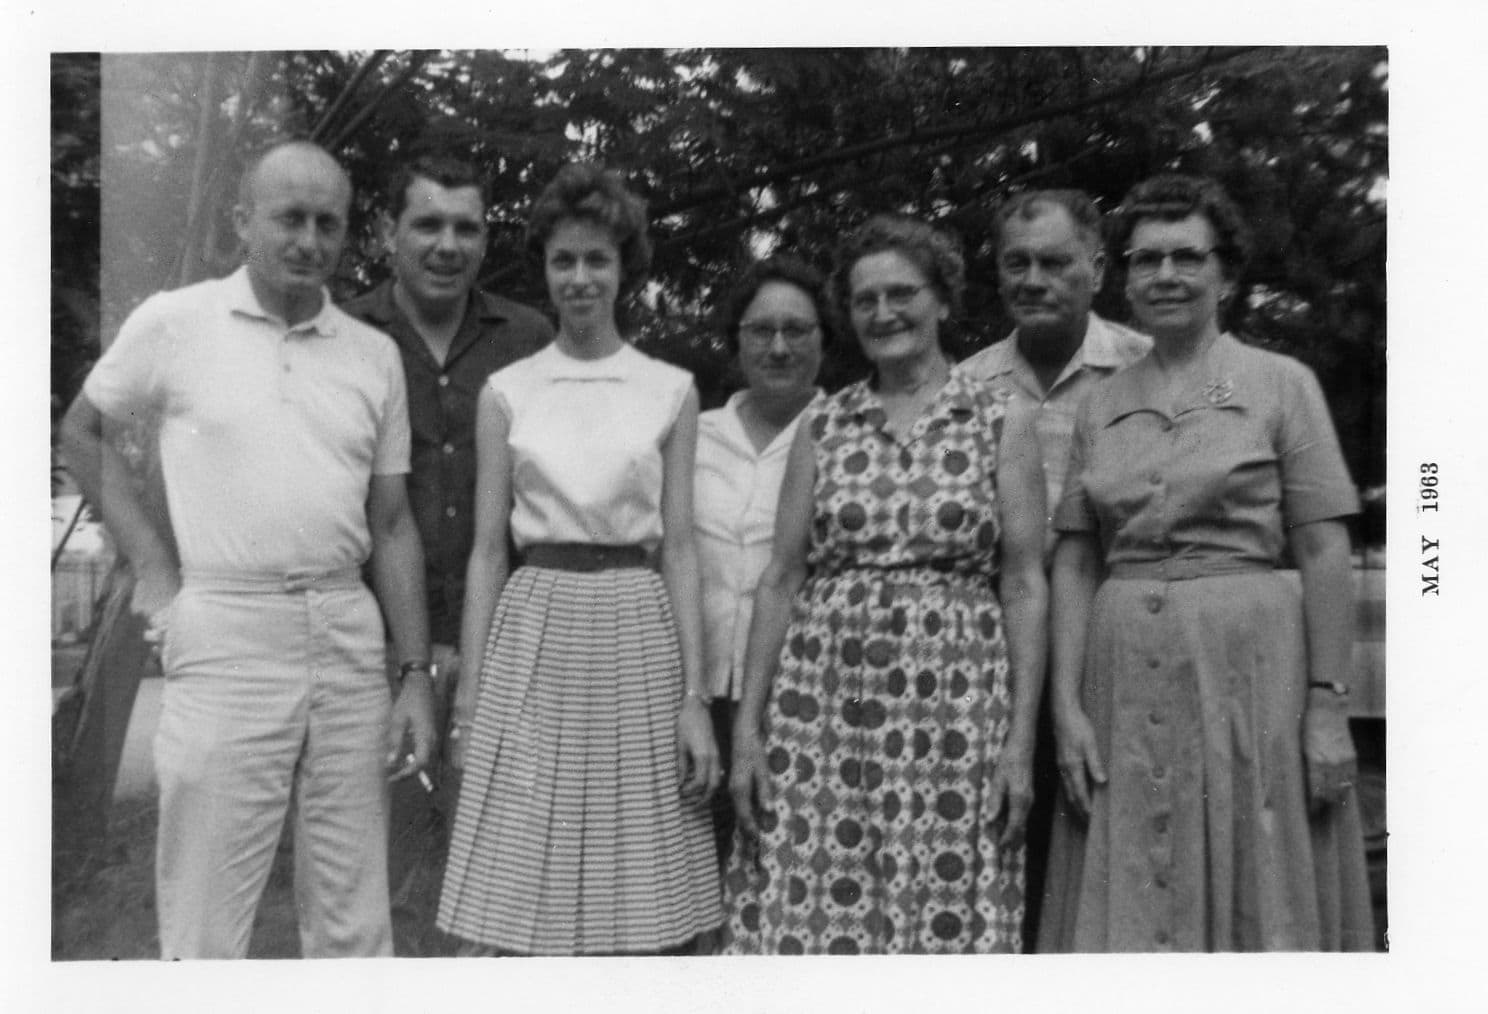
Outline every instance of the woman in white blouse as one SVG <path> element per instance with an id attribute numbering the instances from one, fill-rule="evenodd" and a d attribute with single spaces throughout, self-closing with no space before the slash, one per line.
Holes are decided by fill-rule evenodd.
<path id="1" fill-rule="evenodd" d="M 722 330 L 747 385 L 720 407 L 699 416 L 695 495 L 695 520 L 701 577 L 705 675 L 712 702 L 713 725 L 723 759 L 728 757 L 733 710 L 741 694 L 744 657 L 755 588 L 771 554 L 778 497 L 788 455 L 802 411 L 821 393 L 814 384 L 832 333 L 822 274 L 798 259 L 781 254 L 750 265 L 731 289 L 722 306 Z M 730 798 L 721 793 L 714 796 L 714 827 L 722 862 L 732 841 L 734 818 Z"/>
<path id="2" fill-rule="evenodd" d="M 467 942 L 466 950 L 529 954 L 675 953 L 722 921 L 707 796 L 721 780 L 703 674 L 692 500 L 698 398 L 689 373 L 645 356 L 620 337 L 615 304 L 643 281 L 650 254 L 644 205 L 613 172 L 573 163 L 538 197 L 528 228 L 529 247 L 540 257 L 560 326 L 551 346 L 491 376 L 478 403 L 475 542 L 468 568 L 460 654 L 484 660 L 477 680 L 461 681 L 455 707 L 454 762 L 464 773 L 438 916 L 438 926 Z M 508 558 L 508 536 L 522 559 L 514 571 Z"/>

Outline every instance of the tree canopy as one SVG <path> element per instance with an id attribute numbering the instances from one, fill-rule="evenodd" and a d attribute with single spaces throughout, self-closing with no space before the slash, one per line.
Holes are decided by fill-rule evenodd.
<path id="1" fill-rule="evenodd" d="M 345 297 L 385 276 L 375 229 L 390 172 L 413 151 L 434 146 L 474 160 L 488 172 L 493 196 L 484 283 L 539 306 L 547 297 L 522 247 L 525 209 L 562 163 L 580 157 L 618 167 L 649 202 L 655 247 L 652 281 L 631 313 L 642 348 L 692 369 L 708 403 L 716 402 L 729 382 L 728 359 L 709 312 L 742 263 L 772 248 L 790 249 L 825 267 L 838 237 L 873 211 L 894 210 L 920 215 L 954 232 L 965 245 L 969 284 L 964 317 L 946 338 L 956 358 L 1003 336 L 1010 326 L 997 295 L 989 223 L 998 203 L 1021 188 L 1081 187 L 1109 210 L 1132 184 L 1160 170 L 1196 171 L 1218 177 L 1250 217 L 1257 249 L 1228 323 L 1253 342 L 1294 355 L 1319 372 L 1356 482 L 1370 487 L 1384 478 L 1385 288 L 1385 187 L 1388 170 L 1388 70 L 1384 48 L 1021 47 L 1017 48 L 576 50 L 545 53 L 418 51 L 59 55 L 53 57 L 53 394 L 70 400 L 99 343 L 146 294 L 231 269 L 237 260 L 229 213 L 238 173 L 252 152 L 285 135 L 314 137 L 342 158 L 356 183 L 352 235 L 335 287 Z M 1119 279 L 1110 271 L 1096 308 L 1125 320 Z M 847 356 L 834 364 L 830 384 L 862 367 Z"/>

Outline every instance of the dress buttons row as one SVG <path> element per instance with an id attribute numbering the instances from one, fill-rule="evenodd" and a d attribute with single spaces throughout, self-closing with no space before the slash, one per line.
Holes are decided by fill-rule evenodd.
<path id="1" fill-rule="evenodd" d="M 447 387 L 450 382 L 448 375 L 442 374 L 438 377 L 437 383 L 439 387 Z"/>
<path id="2" fill-rule="evenodd" d="M 453 505 L 446 508 L 445 513 L 447 517 L 452 518 L 456 517 L 457 513 L 457 509 Z"/>
<path id="3" fill-rule="evenodd" d="M 452 455 L 455 449 L 453 444 L 447 442 L 442 445 L 442 452 L 446 455 Z"/>
<path id="4" fill-rule="evenodd" d="M 1161 611 L 1162 607 L 1162 597 L 1157 593 L 1153 593 L 1148 596 L 1147 607 L 1149 612 L 1155 614 Z"/>

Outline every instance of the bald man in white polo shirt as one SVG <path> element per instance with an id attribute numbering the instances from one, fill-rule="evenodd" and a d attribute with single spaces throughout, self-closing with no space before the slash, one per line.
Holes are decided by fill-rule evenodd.
<path id="1" fill-rule="evenodd" d="M 166 684 L 154 754 L 161 788 L 156 890 L 163 958 L 243 957 L 292 793 L 296 800 L 296 891 L 304 956 L 371 956 L 392 954 L 386 871 L 386 777 L 410 774 L 428 761 L 434 745 L 421 548 L 404 489 L 410 441 L 403 376 L 395 344 L 334 307 L 324 287 L 344 243 L 351 184 L 334 158 L 313 143 L 292 142 L 270 149 L 246 171 L 234 217 L 246 264 L 229 277 L 154 296 L 133 312 L 89 378 L 63 425 L 63 449 L 88 499 L 97 506 L 137 575 L 134 607 L 161 633 Z M 154 419 L 179 564 L 127 481 L 107 481 L 124 473 L 109 439 L 111 427 L 142 418 Z M 394 704 L 384 676 L 384 613 L 406 677 Z M 360 580 L 360 568 L 370 557 L 377 598 Z"/>

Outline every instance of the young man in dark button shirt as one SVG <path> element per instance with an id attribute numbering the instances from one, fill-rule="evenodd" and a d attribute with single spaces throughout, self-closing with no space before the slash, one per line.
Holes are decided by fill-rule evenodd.
<path id="1" fill-rule="evenodd" d="M 344 306 L 345 311 L 390 335 L 399 347 L 407 384 L 412 443 L 408 493 L 423 543 L 439 728 L 445 727 L 457 679 L 477 677 L 480 659 L 461 660 L 457 654 L 466 565 L 472 542 L 475 463 L 474 426 L 478 393 L 490 374 L 538 350 L 554 337 L 552 327 L 538 311 L 475 287 L 487 244 L 485 186 L 473 165 L 437 155 L 423 155 L 402 166 L 392 179 L 381 230 L 394 273 L 388 281 Z M 446 821 L 453 816 L 454 786 L 441 781 L 439 791 L 426 798 L 418 785 L 394 786 L 389 865 L 395 913 L 398 953 L 432 953 L 444 951 L 432 924 L 444 859 Z"/>

